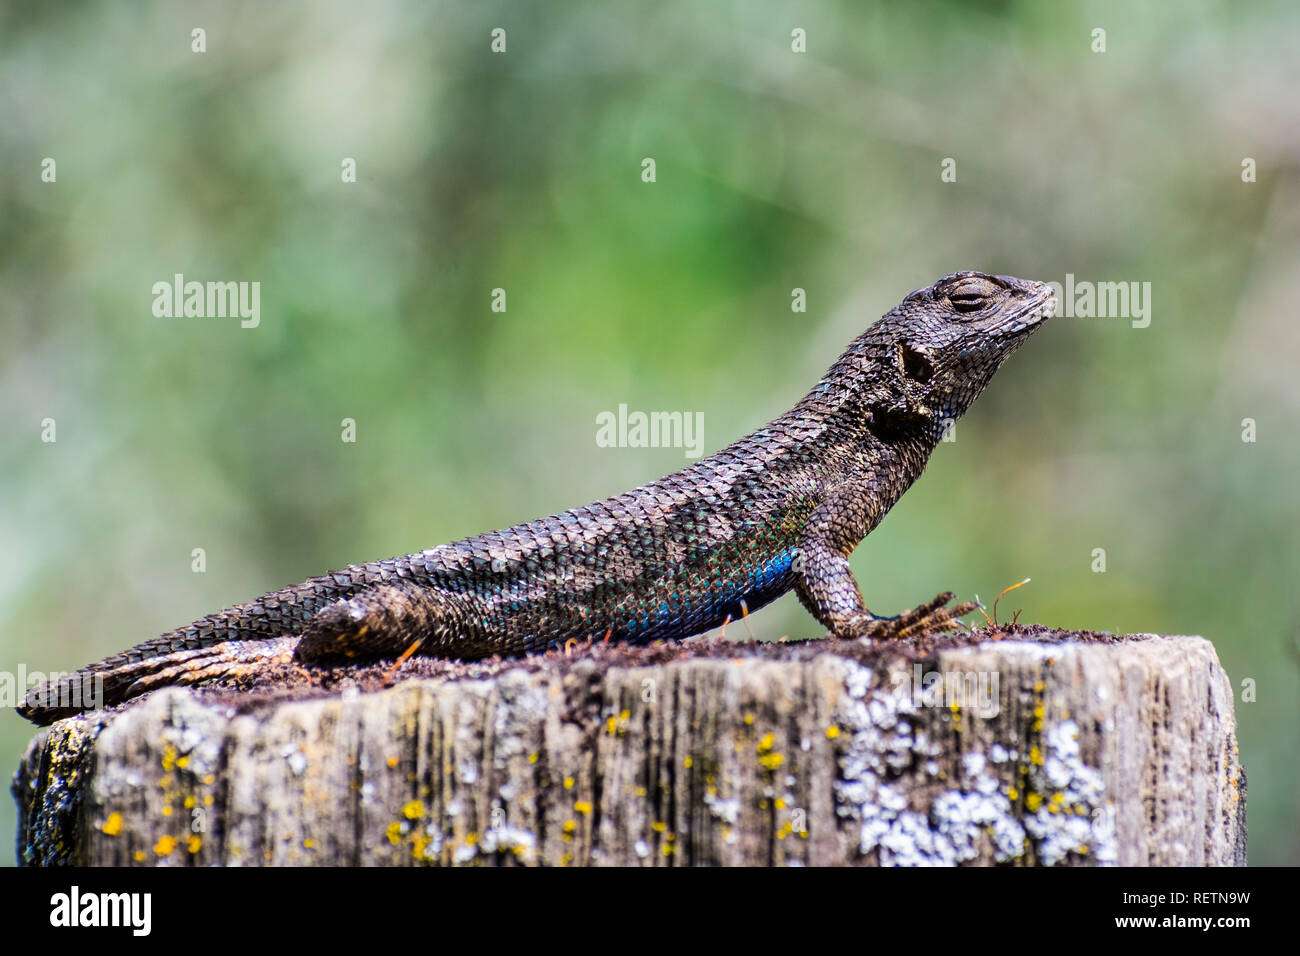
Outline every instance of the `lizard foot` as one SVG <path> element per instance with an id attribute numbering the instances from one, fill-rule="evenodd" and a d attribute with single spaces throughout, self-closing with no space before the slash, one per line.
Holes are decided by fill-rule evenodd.
<path id="1" fill-rule="evenodd" d="M 150 665 L 150 671 L 138 677 L 126 688 L 128 697 L 148 692 L 162 686 L 190 686 L 214 679 L 230 680 L 255 676 L 269 664 L 291 662 L 298 640 L 295 636 L 261 640 L 230 641 L 201 648 L 183 651 L 140 663 Z"/>
<path id="2" fill-rule="evenodd" d="M 96 669 L 87 669 L 66 675 L 32 689 L 18 710 L 26 718 L 42 725 L 76 714 L 118 704 L 165 685 L 193 685 L 216 678 L 234 678 L 250 676 L 269 664 L 291 660 L 297 637 L 225 642 L 204 647 L 180 650 Z"/>
<path id="3" fill-rule="evenodd" d="M 963 602 L 952 606 L 948 606 L 955 596 L 952 592 L 944 592 L 927 602 L 893 617 L 863 616 L 851 622 L 846 636 L 879 639 L 901 638 L 928 631 L 953 629 L 959 626 L 959 618 L 978 609 L 979 605 L 974 602 Z"/>

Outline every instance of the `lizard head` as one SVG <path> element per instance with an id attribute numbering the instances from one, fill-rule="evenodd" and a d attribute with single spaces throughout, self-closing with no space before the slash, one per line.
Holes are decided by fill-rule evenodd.
<path id="1" fill-rule="evenodd" d="M 1046 283 L 974 272 L 959 272 L 941 279 L 932 286 L 913 292 L 868 331 L 877 360 L 894 365 L 904 393 L 902 397 L 911 411 L 924 415 L 936 428 L 962 415 L 985 388 L 996 371 L 1055 310 L 1055 292 Z"/>

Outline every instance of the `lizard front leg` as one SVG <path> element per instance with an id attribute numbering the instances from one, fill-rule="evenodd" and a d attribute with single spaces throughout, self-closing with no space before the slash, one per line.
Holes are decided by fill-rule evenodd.
<path id="1" fill-rule="evenodd" d="M 801 545 L 796 570 L 798 575 L 795 590 L 802 604 L 836 637 L 898 638 L 930 630 L 954 627 L 958 618 L 975 610 L 978 606 L 971 601 L 950 607 L 946 606 L 955 598 L 952 592 L 944 592 L 924 604 L 893 617 L 880 617 L 872 614 L 866 607 L 858 585 L 852 573 L 847 556 L 824 541 L 814 539 Z"/>

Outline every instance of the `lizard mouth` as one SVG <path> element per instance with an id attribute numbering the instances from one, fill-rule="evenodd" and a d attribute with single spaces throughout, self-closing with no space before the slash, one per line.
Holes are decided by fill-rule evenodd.
<path id="1" fill-rule="evenodd" d="M 1026 334 L 1035 329 L 1055 313 L 1057 300 L 1054 290 L 1044 283 L 1039 283 L 1032 299 L 1020 309 L 1008 316 L 996 327 L 996 331 L 1006 336 L 1016 337 Z"/>

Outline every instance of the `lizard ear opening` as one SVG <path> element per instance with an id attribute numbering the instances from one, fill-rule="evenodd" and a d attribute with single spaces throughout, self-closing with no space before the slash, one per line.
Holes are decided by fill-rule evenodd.
<path id="1" fill-rule="evenodd" d="M 906 377 L 918 382 L 926 382 L 933 377 L 935 370 L 934 366 L 929 357 L 923 352 L 904 343 L 899 345 L 898 360 L 899 368 Z"/>

